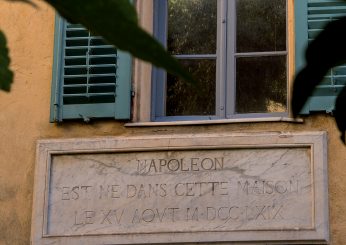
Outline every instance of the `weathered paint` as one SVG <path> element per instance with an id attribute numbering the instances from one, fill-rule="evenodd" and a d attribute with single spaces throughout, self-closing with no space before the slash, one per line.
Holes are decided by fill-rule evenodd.
<path id="1" fill-rule="evenodd" d="M 0 1 L 0 28 L 5 31 L 8 38 L 12 60 L 12 68 L 15 72 L 15 80 L 11 93 L 0 92 L 0 244 L 12 245 L 21 244 L 29 244 L 30 238 L 33 180 L 35 161 L 36 140 L 47 138 L 61 138 L 130 135 L 147 135 L 179 133 L 192 133 L 274 131 L 295 131 L 324 130 L 328 131 L 329 137 L 328 143 L 329 169 L 331 244 L 336 245 L 346 244 L 346 147 L 341 143 L 338 132 L 332 117 L 326 115 L 312 116 L 306 119 L 304 124 L 284 123 L 243 123 L 219 125 L 212 125 L 144 128 L 145 127 L 127 128 L 121 123 L 113 121 L 100 121 L 87 124 L 82 122 L 64 123 L 60 125 L 49 123 L 50 93 L 54 30 L 54 11 L 40 1 L 36 1 L 39 7 L 35 8 L 25 4 L 13 3 L 6 1 Z"/>

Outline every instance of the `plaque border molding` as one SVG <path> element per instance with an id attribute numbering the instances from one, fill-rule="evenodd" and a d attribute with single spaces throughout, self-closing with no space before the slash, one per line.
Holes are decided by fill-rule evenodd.
<path id="1" fill-rule="evenodd" d="M 327 161 L 327 132 L 262 132 L 260 133 L 198 134 L 184 134 L 117 137 L 58 139 L 39 140 L 37 144 L 34 192 L 31 239 L 32 244 L 46 244 L 51 243 L 68 244 L 137 244 L 205 242 L 245 242 L 245 244 L 282 244 L 283 240 L 287 244 L 328 244 L 329 238 L 328 176 Z M 237 231 L 204 231 L 182 232 L 162 232 L 118 234 L 55 236 L 47 234 L 47 219 L 50 177 L 50 168 L 52 161 L 52 156 L 65 154 L 133 152 L 143 151 L 147 152 L 154 151 L 187 150 L 242 149 L 305 148 L 310 147 L 312 178 L 313 225 L 312 229 L 301 229 L 280 231 L 271 229 L 265 230 Z"/>

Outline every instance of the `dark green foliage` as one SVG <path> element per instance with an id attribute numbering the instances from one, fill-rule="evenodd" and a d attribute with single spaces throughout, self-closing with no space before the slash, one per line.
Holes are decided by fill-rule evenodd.
<path id="1" fill-rule="evenodd" d="M 237 58 L 236 82 L 237 80 L 236 89 L 236 113 L 257 113 L 280 112 L 285 112 L 287 105 L 287 70 L 286 66 L 287 60 L 286 56 L 266 56 L 262 57 L 247 57 Z M 268 101 L 273 101 L 272 105 L 268 105 Z"/>
<path id="2" fill-rule="evenodd" d="M 168 6 L 168 38 L 167 43 L 168 51 L 173 54 L 216 54 L 217 28 L 217 0 L 178 0 L 180 1 L 170 0 Z"/>
<path id="3" fill-rule="evenodd" d="M 13 80 L 13 72 L 9 69 L 10 61 L 9 55 L 9 51 L 7 47 L 7 44 L 5 35 L 0 31 L 0 90 L 9 91 L 10 91 L 11 84 Z"/>
<path id="4" fill-rule="evenodd" d="M 254 52 L 277 51 L 286 51 L 286 31 L 287 27 L 286 22 L 286 0 L 237 0 L 237 52 Z"/>

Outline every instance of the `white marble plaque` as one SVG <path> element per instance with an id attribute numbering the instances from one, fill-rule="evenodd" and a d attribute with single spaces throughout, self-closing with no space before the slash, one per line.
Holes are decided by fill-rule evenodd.
<path id="1" fill-rule="evenodd" d="M 324 133 L 296 134 L 271 134 L 265 135 L 180 135 L 134 138 L 110 138 L 87 140 L 52 140 L 39 142 L 36 178 L 32 237 L 35 244 L 47 244 L 54 242 L 73 244 L 117 244 L 230 241 L 255 242 L 282 241 L 286 243 L 319 242 L 324 243 L 328 241 L 328 206 L 325 137 Z"/>

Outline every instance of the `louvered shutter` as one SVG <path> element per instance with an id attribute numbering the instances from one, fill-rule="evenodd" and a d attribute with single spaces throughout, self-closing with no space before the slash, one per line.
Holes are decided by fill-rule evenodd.
<path id="1" fill-rule="evenodd" d="M 61 121 L 67 119 L 83 119 L 87 121 L 93 118 L 105 118 L 126 119 L 130 119 L 131 87 L 131 58 L 129 54 L 120 51 L 108 44 L 100 37 L 91 35 L 84 27 L 78 24 L 70 24 L 58 16 L 56 22 L 55 45 L 55 56 L 53 74 L 53 82 L 51 116 L 51 121 Z"/>
<path id="2" fill-rule="evenodd" d="M 295 7 L 296 33 L 296 70 L 299 71 L 304 65 L 304 55 L 307 44 L 313 40 L 324 27 L 328 23 L 341 17 L 346 15 L 346 2 L 341 0 L 295 0 Z M 338 94 L 346 83 L 346 64 L 343 66 L 337 67 L 331 70 L 326 76 L 321 84 L 317 87 L 301 112 L 301 114 L 308 114 L 312 112 L 322 111 L 330 113 L 334 110 L 335 100 Z"/>

